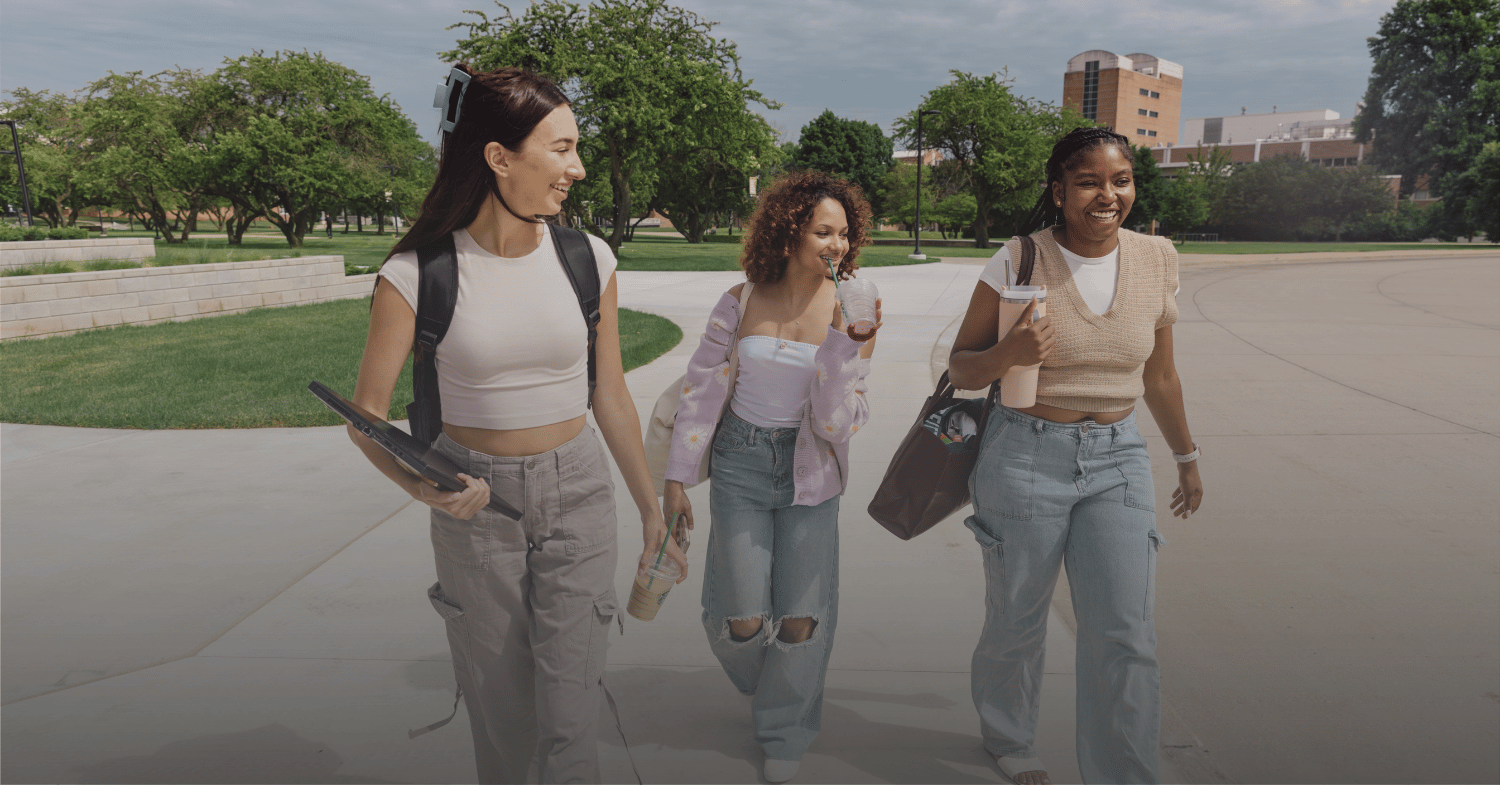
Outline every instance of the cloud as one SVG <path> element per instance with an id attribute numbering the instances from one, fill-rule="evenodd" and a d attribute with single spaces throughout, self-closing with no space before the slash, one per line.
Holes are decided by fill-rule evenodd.
<path id="1" fill-rule="evenodd" d="M 736 41 L 745 75 L 769 97 L 787 104 L 766 117 L 793 137 L 823 109 L 885 126 L 917 105 L 924 93 L 947 80 L 952 69 L 984 74 L 1006 70 L 1020 94 L 1060 103 L 1063 69 L 1071 56 L 1094 47 L 1119 53 L 1148 52 L 1185 66 L 1183 117 L 1237 113 L 1242 104 L 1251 110 L 1332 108 L 1347 115 L 1363 93 L 1370 65 L 1364 39 L 1374 33 L 1391 0 L 1272 0 L 1272 4 L 1222 0 L 1123 0 L 1105 5 L 1093 0 L 932 0 L 919 4 L 889 0 L 674 0 L 718 25 L 713 33 Z M 128 4 L 98 0 L 74 0 L 50 5 L 7 3 L 0 31 L 0 88 L 75 90 L 111 71 L 157 71 L 177 65 L 212 70 L 225 58 L 256 50 L 317 50 L 369 77 L 376 93 L 390 93 L 427 136 L 435 135 L 435 117 L 429 107 L 432 85 L 442 77 L 443 64 L 436 53 L 451 48 L 462 31 L 444 29 L 466 19 L 465 8 L 497 11 L 491 2 L 452 0 L 328 3 L 285 0 L 141 0 Z"/>

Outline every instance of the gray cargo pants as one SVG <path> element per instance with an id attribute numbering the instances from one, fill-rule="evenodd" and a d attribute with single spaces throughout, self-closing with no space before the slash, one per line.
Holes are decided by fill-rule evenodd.
<path id="1" fill-rule="evenodd" d="M 465 522 L 434 509 L 430 520 L 438 580 L 428 595 L 444 618 L 456 676 L 466 703 L 474 740 L 480 783 L 526 783 L 531 772 L 542 783 L 599 782 L 597 720 L 609 629 L 618 615 L 613 583 L 617 558 L 614 489 L 605 453 L 592 428 L 586 427 L 578 436 L 551 452 L 525 457 L 498 457 L 468 450 L 442 435 L 435 446 L 525 513 L 520 523 L 485 509 Z"/>

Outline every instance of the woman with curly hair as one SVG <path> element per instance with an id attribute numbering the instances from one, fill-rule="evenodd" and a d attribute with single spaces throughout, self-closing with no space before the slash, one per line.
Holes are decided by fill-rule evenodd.
<path id="1" fill-rule="evenodd" d="M 690 529 L 694 518 L 682 484 L 697 479 L 700 462 L 711 459 L 710 532 L 702 602 L 704 623 L 712 649 L 735 687 L 752 698 L 751 708 L 757 741 L 765 751 L 764 775 L 769 782 L 789 781 L 819 729 L 824 682 L 837 617 L 838 509 L 849 475 L 848 441 L 869 417 L 864 385 L 879 323 L 866 335 L 845 327 L 830 267 L 835 263 L 841 280 L 856 271 L 859 248 L 866 243 L 870 209 L 858 186 L 823 173 L 794 173 L 763 191 L 746 237 L 741 264 L 748 280 L 721 296 L 688 368 L 666 474 L 663 513 L 667 521 L 680 514 Z M 730 378 L 731 351 L 738 353 L 738 378 Z"/>

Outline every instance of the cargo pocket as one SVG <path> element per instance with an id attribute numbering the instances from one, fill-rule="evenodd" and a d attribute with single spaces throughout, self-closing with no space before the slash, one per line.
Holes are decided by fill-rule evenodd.
<path id="1" fill-rule="evenodd" d="M 1161 545 L 1165 544 L 1165 540 L 1155 531 L 1150 531 L 1148 535 L 1146 554 L 1147 561 L 1146 588 L 1143 619 L 1150 620 L 1154 619 L 1155 589 L 1157 566 L 1157 553 Z"/>
<path id="2" fill-rule="evenodd" d="M 615 592 L 611 590 L 593 599 L 590 617 L 587 622 L 588 638 L 585 677 L 585 687 L 591 687 L 600 681 L 605 669 L 609 630 L 618 615 L 618 610 Z"/>
<path id="3" fill-rule="evenodd" d="M 982 560 L 986 583 L 986 603 L 990 618 L 1000 618 L 1005 611 L 1004 556 L 1003 540 L 989 533 L 975 515 L 965 519 L 965 524 L 973 533 L 977 541 L 984 550 Z"/>
<path id="4" fill-rule="evenodd" d="M 445 621 L 453 621 L 463 615 L 464 611 L 459 605 L 444 594 L 440 582 L 433 584 L 427 591 L 428 597 L 434 608 Z"/>

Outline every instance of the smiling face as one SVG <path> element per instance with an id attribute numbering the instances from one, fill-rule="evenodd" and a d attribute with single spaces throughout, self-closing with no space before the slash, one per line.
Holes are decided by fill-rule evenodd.
<path id="1" fill-rule="evenodd" d="M 553 215 L 559 212 L 572 184 L 584 178 L 586 174 L 577 150 L 579 132 L 572 109 L 564 103 L 556 107 L 541 121 L 524 141 L 519 151 L 510 150 L 493 141 L 486 149 L 487 157 L 496 174 L 504 200 L 515 213 L 522 216 L 539 215 Z"/>
<path id="2" fill-rule="evenodd" d="M 1109 144 L 1080 152 L 1065 166 L 1061 181 L 1052 183 L 1052 198 L 1060 201 L 1068 239 L 1079 242 L 1107 244 L 1116 240 L 1117 233 L 1128 215 L 1135 198 L 1132 160 L 1117 145 Z"/>
<path id="3" fill-rule="evenodd" d="M 845 209 L 840 202 L 832 198 L 824 198 L 814 206 L 810 219 L 803 231 L 800 246 L 790 264 L 817 270 L 825 277 L 830 273 L 825 258 L 833 258 L 837 265 L 849 251 L 849 225 Z"/>

